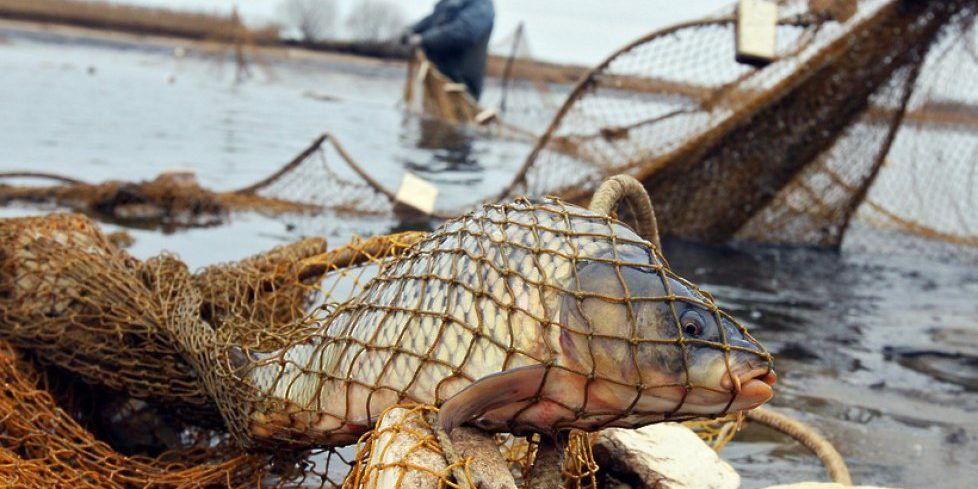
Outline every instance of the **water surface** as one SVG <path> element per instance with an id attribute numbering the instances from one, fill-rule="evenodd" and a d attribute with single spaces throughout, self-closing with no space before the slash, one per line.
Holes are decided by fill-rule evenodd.
<path id="1" fill-rule="evenodd" d="M 60 173 L 90 181 L 151 178 L 163 170 L 180 166 L 195 169 L 203 186 L 229 190 L 258 180 L 285 162 L 323 131 L 331 131 L 381 181 L 393 187 L 407 170 L 438 183 L 447 202 L 465 203 L 503 187 L 530 147 L 525 143 L 501 140 L 409 116 L 397 107 L 404 69 L 398 64 L 317 56 L 267 56 L 247 82 L 234 84 L 234 68 L 223 60 L 229 53 L 201 56 L 193 44 L 183 45 L 188 55 L 175 56 L 175 45 L 96 40 L 49 32 L 25 31 L 4 23 L 0 33 L 0 171 L 27 169 Z M 780 378 L 773 405 L 820 428 L 846 457 L 857 483 L 911 487 L 974 488 L 978 476 L 978 269 L 919 258 L 755 247 L 715 248 L 668 240 L 665 253 L 680 273 L 714 293 L 723 306 L 752 326 L 754 333 L 775 355 Z M 142 259 L 168 249 L 195 267 L 244 257 L 316 230 L 338 245 L 354 234 L 385 232 L 414 224 L 385 219 L 355 219 L 324 215 L 316 222 L 242 214 L 223 226 L 170 232 L 131 230 L 137 241 L 131 251 Z M 722 453 L 742 474 L 745 487 L 826 477 L 818 461 L 801 446 L 764 428 L 751 427 Z M 49 209 L 9 208 L 0 211 L 5 216 L 44 212 Z"/>

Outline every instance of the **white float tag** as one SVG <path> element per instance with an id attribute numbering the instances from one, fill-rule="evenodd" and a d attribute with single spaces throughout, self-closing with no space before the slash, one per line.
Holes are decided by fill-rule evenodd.
<path id="1" fill-rule="evenodd" d="M 410 173 L 405 173 L 395 198 L 398 204 L 402 204 L 425 214 L 431 214 L 434 210 L 439 188 L 425 180 Z"/>
<path id="2" fill-rule="evenodd" d="M 736 34 L 736 62 L 762 66 L 774 61 L 776 54 L 777 15 L 777 4 L 768 0 L 739 0 L 737 11 Z"/>

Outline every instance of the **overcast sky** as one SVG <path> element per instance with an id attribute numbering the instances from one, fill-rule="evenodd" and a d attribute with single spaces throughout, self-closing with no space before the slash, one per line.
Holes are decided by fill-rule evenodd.
<path id="1" fill-rule="evenodd" d="M 581 0 L 494 0 L 497 15 L 494 37 L 507 37 L 521 21 L 525 22 L 527 35 L 535 57 L 550 60 L 593 64 L 618 47 L 641 35 L 676 22 L 713 13 L 731 3 L 724 0 Z M 213 12 L 228 12 L 232 0 L 109 0 L 115 3 L 128 3 Z M 246 20 L 253 23 L 281 22 L 281 0 L 238 0 L 239 8 Z M 389 0 L 400 5 L 410 20 L 422 17 L 429 11 L 437 0 Z M 336 0 L 339 4 L 341 19 L 358 0 Z"/>

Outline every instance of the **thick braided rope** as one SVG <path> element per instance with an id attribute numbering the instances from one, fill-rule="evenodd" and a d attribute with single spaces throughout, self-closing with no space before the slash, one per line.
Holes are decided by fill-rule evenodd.
<path id="1" fill-rule="evenodd" d="M 649 195 L 641 183 L 632 176 L 621 174 L 609 178 L 603 182 L 593 195 L 589 208 L 593 211 L 611 216 L 615 215 L 621 204 L 625 204 L 629 206 L 635 221 L 637 234 L 652 243 L 661 250 L 661 246 L 656 217 Z"/>
<path id="2" fill-rule="evenodd" d="M 746 413 L 749 419 L 775 429 L 790 436 L 815 453 L 824 464 L 832 480 L 837 483 L 848 486 L 852 485 L 851 476 L 843 458 L 830 442 L 812 428 L 783 414 L 764 408 L 756 408 Z"/>

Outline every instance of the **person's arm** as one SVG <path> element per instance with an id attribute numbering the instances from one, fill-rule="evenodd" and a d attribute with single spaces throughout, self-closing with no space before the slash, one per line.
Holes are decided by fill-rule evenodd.
<path id="1" fill-rule="evenodd" d="M 464 5 L 453 20 L 444 24 L 430 28 L 421 33 L 423 46 L 428 49 L 439 50 L 455 47 L 467 47 L 477 42 L 486 32 L 490 31 L 493 25 L 494 15 L 492 4 L 490 0 L 473 0 Z"/>

